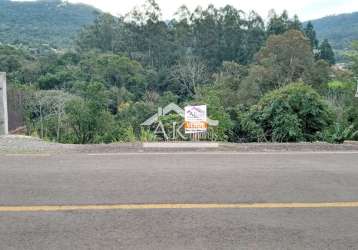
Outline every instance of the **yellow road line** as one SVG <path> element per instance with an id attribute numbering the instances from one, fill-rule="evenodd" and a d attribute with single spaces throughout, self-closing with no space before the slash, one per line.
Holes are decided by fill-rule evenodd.
<path id="1" fill-rule="evenodd" d="M 49 206 L 0 206 L 0 212 L 50 212 L 73 211 L 81 211 L 85 210 L 89 211 L 108 210 L 139 210 L 162 209 L 285 209 L 283 208 L 290 209 L 317 208 L 358 208 L 358 200 L 353 202 L 341 202 L 319 203 L 255 203 L 251 204 L 247 203 L 227 204 L 217 204 L 213 203 L 203 204 L 128 204 L 106 205 L 69 205 L 59 206 L 55 205 Z"/>

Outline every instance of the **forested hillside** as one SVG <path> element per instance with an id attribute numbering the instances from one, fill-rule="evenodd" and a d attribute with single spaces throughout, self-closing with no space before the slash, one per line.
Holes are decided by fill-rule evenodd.
<path id="1" fill-rule="evenodd" d="M 71 50 L 40 55 L 31 53 L 25 49 L 14 46 L 0 46 L 0 71 L 8 72 L 9 88 L 20 91 L 23 116 L 28 134 L 65 143 L 91 143 L 162 140 L 168 138 L 154 132 L 139 125 L 161 107 L 173 102 L 181 106 L 192 104 L 207 104 L 210 118 L 219 120 L 219 127 L 210 127 L 206 140 L 241 142 L 289 142 L 325 140 L 331 142 L 342 142 L 347 139 L 358 139 L 358 98 L 354 97 L 356 87 L 354 77 L 358 72 L 358 42 L 353 46 L 350 56 L 350 69 L 344 70 L 334 67 L 335 59 L 329 40 L 317 40 L 315 27 L 310 23 L 303 25 L 297 16 L 289 17 L 287 13 L 272 13 L 267 23 L 255 12 L 247 13 L 232 6 L 199 8 L 192 12 L 183 6 L 171 20 L 162 20 L 160 6 L 153 0 L 148 0 L 145 5 L 123 17 L 115 17 L 108 14 L 100 14 L 93 23 L 78 33 Z M 182 124 L 182 118 L 173 114 L 167 117 L 160 118 L 164 128 L 168 131 L 173 131 L 173 124 Z"/>
<path id="2" fill-rule="evenodd" d="M 66 3 L 60 0 L 20 1 L 0 0 L 0 42 L 5 43 L 16 44 L 20 43 L 33 45 L 44 44 L 48 44 L 53 47 L 67 48 L 73 45 L 73 40 L 80 29 L 85 25 L 91 24 L 100 11 L 91 6 L 80 4 L 76 4 Z M 341 50 L 349 48 L 351 42 L 358 39 L 358 12 L 331 16 L 311 21 L 313 24 L 317 33 L 317 37 L 322 41 L 327 38 L 335 50 Z"/>
<path id="3" fill-rule="evenodd" d="M 22 44 L 38 46 L 40 44 L 48 44 L 52 47 L 69 47 L 73 44 L 73 40 L 80 29 L 85 25 L 91 24 L 94 20 L 99 11 L 91 6 L 80 4 L 72 4 L 63 2 L 59 0 L 52 0 L 32 1 L 22 2 L 6 0 L 0 0 L 0 42 L 6 44 Z"/>
<path id="4" fill-rule="evenodd" d="M 343 50 L 349 48 L 353 40 L 358 40 L 358 11 L 350 14 L 344 14 L 332 16 L 328 16 L 320 19 L 314 20 L 312 22 L 317 32 L 317 35 L 320 40 L 328 39 L 332 45 L 334 49 L 339 50 Z"/>

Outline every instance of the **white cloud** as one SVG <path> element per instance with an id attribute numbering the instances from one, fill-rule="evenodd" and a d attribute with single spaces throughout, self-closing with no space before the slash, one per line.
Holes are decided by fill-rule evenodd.
<path id="1" fill-rule="evenodd" d="M 162 10 L 164 18 L 170 18 L 181 5 L 187 5 L 192 11 L 199 5 L 205 7 L 212 3 L 216 6 L 219 7 L 229 4 L 241 9 L 247 12 L 253 9 L 265 18 L 270 10 L 275 9 L 278 13 L 285 9 L 289 11 L 290 15 L 298 14 L 301 20 L 304 20 L 318 18 L 327 15 L 358 11 L 358 0 L 301 0 L 297 1 L 283 0 L 249 0 L 251 1 L 243 0 L 162 0 L 157 0 Z M 113 14 L 124 14 L 130 11 L 133 7 L 142 5 L 145 0 L 116 0 L 118 1 L 110 0 L 70 0 L 70 2 L 81 2 L 89 4 Z"/>

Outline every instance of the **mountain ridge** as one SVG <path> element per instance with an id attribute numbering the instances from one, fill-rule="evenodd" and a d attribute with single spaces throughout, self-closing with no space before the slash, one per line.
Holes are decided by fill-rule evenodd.
<path id="1" fill-rule="evenodd" d="M 74 4 L 59 0 L 21 1 L 0 0 L 0 42 L 6 44 L 21 44 L 30 45 L 47 44 L 52 47 L 57 47 L 64 48 L 71 47 L 73 43 L 73 39 L 81 28 L 92 23 L 101 11 L 89 5 L 83 4 Z"/>
<path id="2" fill-rule="evenodd" d="M 358 39 L 358 11 L 355 12 L 339 14 L 337 15 L 331 15 L 321 18 L 309 21 L 314 25 L 319 40 L 323 41 L 324 39 L 328 39 L 332 46 L 336 50 L 345 50 L 349 49 L 351 42 Z"/>

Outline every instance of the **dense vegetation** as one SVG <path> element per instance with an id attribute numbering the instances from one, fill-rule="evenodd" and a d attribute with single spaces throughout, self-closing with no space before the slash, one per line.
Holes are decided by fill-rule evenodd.
<path id="1" fill-rule="evenodd" d="M 68 143 L 91 143 L 164 139 L 139 126 L 146 118 L 157 111 L 157 107 L 173 102 L 183 105 L 207 103 L 210 117 L 221 121 L 218 128 L 211 128 L 209 139 L 236 142 L 269 141 L 286 142 L 324 140 L 332 142 L 341 142 L 346 139 L 357 139 L 358 121 L 358 100 L 354 98 L 355 86 L 353 75 L 358 73 L 358 44 L 353 45 L 349 59 L 352 63 L 349 70 L 339 70 L 332 66 L 335 62 L 334 54 L 328 40 L 318 41 L 312 24 L 302 25 L 297 16 L 290 18 L 286 12 L 280 14 L 272 13 L 267 24 L 254 12 L 247 14 L 231 6 L 218 9 L 213 6 L 204 9 L 198 8 L 192 13 L 183 6 L 171 21 L 162 21 L 159 7 L 153 0 L 149 0 L 144 7 L 119 18 L 106 14 L 100 15 L 93 23 L 78 34 L 75 48 L 62 53 L 33 55 L 26 50 L 11 46 L 0 46 L 0 71 L 7 71 L 11 88 L 15 88 L 25 94 L 22 102 L 27 132 L 48 139 Z M 168 116 L 163 126 L 170 128 L 173 120 L 178 120 L 178 116 Z"/>
<path id="2" fill-rule="evenodd" d="M 96 17 L 101 12 L 90 6 L 82 4 L 74 4 L 57 0 L 18 1 L 4 0 L 0 0 L 0 43 L 7 44 L 15 44 L 31 48 L 37 52 L 39 50 L 48 50 L 52 48 L 60 49 L 73 47 L 73 42 L 78 32 L 85 26 L 92 24 Z M 349 49 L 351 42 L 358 39 L 358 12 L 353 13 L 330 16 L 311 21 L 313 24 L 317 33 L 317 38 L 322 41 L 327 38 L 338 55 L 338 61 L 344 60 L 343 51 Z M 182 11 L 177 16 L 189 14 Z M 237 50 L 232 54 L 236 57 Z M 304 27 L 308 24 L 304 22 Z M 206 42 L 216 42 L 214 40 Z"/>
<path id="3" fill-rule="evenodd" d="M 90 6 L 79 4 L 72 4 L 58 0 L 24 1 L 20 1 L 0 0 L 0 43 L 7 44 L 16 44 L 39 49 L 39 45 L 47 46 L 47 48 L 65 48 L 73 46 L 73 40 L 78 32 L 85 25 L 91 24 L 94 20 L 99 11 Z"/>

